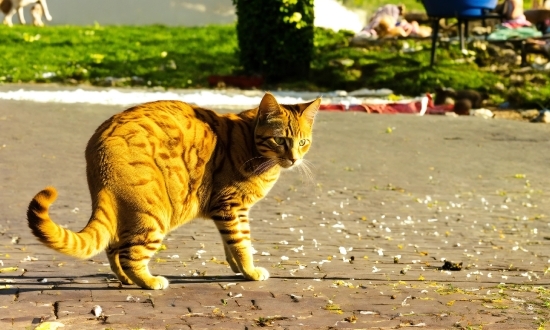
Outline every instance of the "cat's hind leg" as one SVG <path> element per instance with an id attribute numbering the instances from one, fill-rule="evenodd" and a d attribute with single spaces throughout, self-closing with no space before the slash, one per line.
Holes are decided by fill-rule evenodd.
<path id="1" fill-rule="evenodd" d="M 106 249 L 106 253 L 110 264 L 111 269 L 115 274 L 121 283 L 125 285 L 132 285 L 135 283 L 129 279 L 122 269 L 119 258 L 119 249 L 118 251 L 119 245 L 117 244 L 113 244 Z"/>
<path id="2" fill-rule="evenodd" d="M 127 230 L 121 234 L 118 255 L 121 269 L 123 273 L 127 275 L 129 279 L 142 288 L 158 290 L 159 289 L 166 289 L 169 285 L 168 280 L 162 276 L 152 276 L 148 267 L 149 262 L 152 257 L 161 246 L 164 235 L 158 224 L 159 217 L 151 213 L 140 213 L 137 220 L 125 223 L 133 223 L 132 228 L 127 228 Z"/>

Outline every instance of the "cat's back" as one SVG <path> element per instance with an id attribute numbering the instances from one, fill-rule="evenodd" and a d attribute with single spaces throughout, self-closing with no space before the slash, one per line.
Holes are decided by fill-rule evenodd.
<path id="1" fill-rule="evenodd" d="M 190 105 L 179 101 L 157 101 L 139 105 L 115 115 L 100 125 L 89 141 L 86 151 L 86 156 L 89 169 L 97 174 L 104 173 L 108 174 L 119 169 L 118 172 L 130 173 L 134 171 L 142 172 L 143 168 L 150 166 L 162 169 L 165 175 L 178 171 L 184 166 L 188 169 L 200 169 L 209 160 L 217 142 L 217 138 L 203 113 L 208 110 L 197 109 Z M 215 113 L 210 111 L 208 116 L 215 117 Z"/>
<path id="2" fill-rule="evenodd" d="M 197 112 L 192 105 L 179 101 L 156 101 L 135 106 L 113 116 L 98 127 L 90 142 L 92 146 L 96 143 L 106 144 L 121 138 L 127 141 L 129 146 L 133 145 L 132 141 L 145 139 L 149 141 L 157 141 L 162 143 L 164 147 L 170 148 L 185 141 L 191 143 L 195 140 L 191 138 L 198 131 L 206 137 L 211 130 L 210 123 L 206 122 L 201 114 L 204 110 Z M 137 145 L 140 146 L 143 144 L 138 142 Z M 211 114 L 215 117 L 215 112 Z"/>

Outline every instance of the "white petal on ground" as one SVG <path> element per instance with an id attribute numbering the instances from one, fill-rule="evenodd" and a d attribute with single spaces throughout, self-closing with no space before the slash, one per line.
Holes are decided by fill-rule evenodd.
<path id="1" fill-rule="evenodd" d="M 99 317 L 102 313 L 102 308 L 98 305 L 94 305 L 91 311 L 91 312 L 94 316 Z"/>
<path id="2" fill-rule="evenodd" d="M 372 311 L 360 311 L 360 314 L 367 315 L 378 315 L 379 313 Z"/>

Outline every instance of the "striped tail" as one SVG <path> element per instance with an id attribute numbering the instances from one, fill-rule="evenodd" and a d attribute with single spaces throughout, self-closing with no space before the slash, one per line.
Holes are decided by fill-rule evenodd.
<path id="1" fill-rule="evenodd" d="M 50 219 L 48 212 L 49 207 L 57 199 L 57 191 L 52 187 L 47 187 L 37 194 L 30 203 L 27 213 L 28 224 L 34 235 L 44 244 L 48 247 L 68 255 L 83 259 L 89 258 L 99 253 L 105 249 L 111 240 L 113 230 L 111 224 L 108 220 L 104 212 L 98 212 L 94 211 L 92 217 L 84 229 L 77 233 L 62 227 L 57 224 Z"/>

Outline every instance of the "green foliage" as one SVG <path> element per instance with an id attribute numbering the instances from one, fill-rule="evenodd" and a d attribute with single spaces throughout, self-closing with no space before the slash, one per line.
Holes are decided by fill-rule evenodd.
<path id="1" fill-rule="evenodd" d="M 440 85 L 459 89 L 472 89 L 488 92 L 495 101 L 507 100 L 516 105 L 521 105 L 530 107 L 549 106 L 550 94 L 550 76 L 540 73 L 536 74 L 530 73 L 525 75 L 523 79 L 511 79 L 510 71 L 494 72 L 487 67 L 480 67 L 473 62 L 465 60 L 457 45 L 437 48 L 437 63 L 432 69 L 429 64 L 431 46 L 429 41 L 391 41 L 365 48 L 348 47 L 349 33 L 342 31 L 337 33 L 330 30 L 318 28 L 315 33 L 315 53 L 311 77 L 308 83 L 331 90 L 336 89 L 352 90 L 362 88 L 391 88 L 396 94 L 417 95 L 433 90 Z M 420 48 L 419 52 L 403 52 L 404 43 L 408 44 L 410 49 Z"/>
<path id="2" fill-rule="evenodd" d="M 0 82 L 37 82 L 86 83 L 96 85 L 133 85 L 160 86 L 168 88 L 188 88 L 207 87 L 207 76 L 234 74 L 241 71 L 237 53 L 237 38 L 234 25 L 191 28 L 154 26 L 138 27 L 74 27 L 64 26 L 40 28 L 26 26 L 0 27 L 0 52 L 4 55 L 0 65 Z M 465 59 L 456 45 L 438 48 L 438 61 L 434 68 L 429 68 L 430 43 L 407 40 L 410 49 L 424 48 L 415 52 L 403 52 L 404 41 L 387 42 L 367 49 L 349 47 L 350 32 L 342 31 L 338 33 L 318 27 L 315 31 L 310 75 L 300 75 L 291 82 L 269 84 L 263 87 L 267 89 L 301 89 L 322 91 L 340 89 L 349 91 L 361 88 L 389 88 L 398 94 L 413 96 L 429 91 L 440 85 L 457 89 L 470 88 L 488 92 L 496 102 L 509 101 L 518 106 L 533 107 L 550 106 L 550 76 L 542 71 L 516 71 L 513 66 L 507 71 L 493 72 L 490 65 L 481 67 Z"/>
<path id="3" fill-rule="evenodd" d="M 314 19 L 313 8 L 313 0 L 232 0 L 236 6 L 238 19 L 237 30 L 240 51 L 239 55 L 240 61 L 246 74 L 261 74 L 270 81 L 284 81 L 308 76 L 313 48 Z"/>

